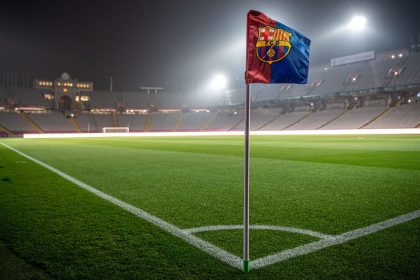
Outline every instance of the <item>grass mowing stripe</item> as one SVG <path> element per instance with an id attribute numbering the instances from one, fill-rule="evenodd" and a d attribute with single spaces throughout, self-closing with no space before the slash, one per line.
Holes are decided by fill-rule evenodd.
<path id="1" fill-rule="evenodd" d="M 287 260 L 291 258 L 308 254 L 329 247 L 347 242 L 373 233 L 384 230 L 391 227 L 413 220 L 420 217 L 420 209 L 407 214 L 403 215 L 384 221 L 362 228 L 357 229 L 338 235 L 333 238 L 325 239 L 291 249 L 283 251 L 282 252 L 258 259 L 252 262 L 252 268 L 260 268 L 272 264 Z"/>
<path id="2" fill-rule="evenodd" d="M 271 158 L 310 162 L 338 163 L 337 158 L 341 159 L 340 164 L 376 167 L 404 168 L 412 170 L 419 170 L 418 159 L 420 155 L 420 149 L 417 143 L 419 136 L 406 137 L 412 140 L 408 143 L 399 137 L 393 136 L 371 136 L 360 139 L 356 137 L 336 138 L 332 139 L 324 136 L 295 138 L 273 136 L 269 138 L 265 136 L 253 136 L 251 144 L 251 158 Z M 243 153 L 241 138 L 231 136 L 226 140 L 201 138 L 197 139 L 173 139 L 169 138 L 159 139 L 94 139 L 86 140 L 68 139 L 62 140 L 69 144 L 76 143 L 91 147 L 100 145 L 109 148 L 110 141 L 118 141 L 125 148 L 161 151 L 182 152 L 202 154 L 228 155 L 242 157 Z M 43 143 L 58 143 L 54 138 L 40 142 Z M 370 160 L 375 157 L 375 161 Z M 211 139 L 211 145 L 208 144 Z"/>
<path id="3" fill-rule="evenodd" d="M 175 236 L 204 251 L 230 265 L 239 269 L 242 269 L 242 263 L 240 258 L 231 254 L 226 251 L 215 246 L 191 234 L 185 232 L 181 229 L 167 222 L 140 209 L 122 201 L 114 197 L 100 191 L 68 175 L 63 172 L 28 155 L 6 144 L 0 142 L 1 145 L 34 162 L 40 165 L 58 175 L 84 189 L 116 205 L 141 218 L 157 226 Z"/>
<path id="4" fill-rule="evenodd" d="M 72 142 L 63 144 L 59 141 L 10 141 L 12 146 L 92 186 L 119 199 L 146 211 L 181 228 L 212 225 L 241 223 L 242 170 L 240 158 L 225 156 L 205 156 L 164 151 L 160 152 L 131 149 L 125 149 L 126 141 L 108 141 L 109 147 L 93 146 L 89 149 Z M 339 164 L 309 163 L 257 158 L 253 162 L 251 176 L 253 190 L 252 201 L 253 224 L 289 226 L 336 234 L 365 226 L 419 209 L 418 201 L 420 176 L 418 171 L 343 166 Z M 206 142 L 210 149 L 212 142 Z M 140 139 L 138 145 L 142 146 Z"/>

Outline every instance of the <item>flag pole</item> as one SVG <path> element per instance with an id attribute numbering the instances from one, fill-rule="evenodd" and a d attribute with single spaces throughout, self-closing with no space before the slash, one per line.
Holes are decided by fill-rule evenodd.
<path id="1" fill-rule="evenodd" d="M 243 272 L 249 272 L 251 268 L 250 264 L 249 253 L 249 169 L 250 151 L 249 147 L 250 125 L 250 85 L 247 81 L 246 86 L 246 90 L 245 113 L 245 132 L 244 155 L 244 216 L 243 223 L 244 221 L 243 242 Z"/>

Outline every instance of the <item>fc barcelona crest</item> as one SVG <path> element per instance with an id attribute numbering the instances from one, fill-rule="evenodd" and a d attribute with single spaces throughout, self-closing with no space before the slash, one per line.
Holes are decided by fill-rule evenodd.
<path id="1" fill-rule="evenodd" d="M 263 62 L 271 64 L 275 62 L 279 61 L 286 57 L 289 53 L 292 47 L 290 40 L 292 33 L 286 31 L 282 29 L 279 29 L 268 26 L 263 27 L 258 27 L 258 40 L 256 44 L 256 51 L 258 59 Z"/>

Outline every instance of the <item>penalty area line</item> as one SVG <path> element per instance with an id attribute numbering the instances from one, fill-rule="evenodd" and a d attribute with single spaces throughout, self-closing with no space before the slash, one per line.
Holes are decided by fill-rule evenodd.
<path id="1" fill-rule="evenodd" d="M 98 190 L 91 186 L 45 163 L 22 152 L 0 141 L 1 145 L 27 159 L 32 161 L 56 174 L 70 182 L 87 191 L 113 204 L 122 208 L 127 211 L 144 220 L 153 224 L 158 227 L 196 247 L 216 258 L 226 263 L 235 268 L 242 269 L 242 260 L 238 257 L 228 252 L 185 231 L 151 214 L 136 207 Z"/>

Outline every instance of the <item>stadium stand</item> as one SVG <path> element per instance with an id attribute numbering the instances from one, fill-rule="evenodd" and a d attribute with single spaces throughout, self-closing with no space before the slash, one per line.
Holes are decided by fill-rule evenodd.
<path id="1" fill-rule="evenodd" d="M 420 122 L 420 104 L 409 104 L 407 105 L 403 105 L 394 107 L 385 114 L 368 125 L 364 128 L 375 129 L 379 129 L 392 127 L 393 128 L 415 128 Z"/>
<path id="2" fill-rule="evenodd" d="M 83 113 L 81 114 L 77 114 L 75 118 L 80 127 L 83 133 L 84 132 L 99 132 L 98 126 L 97 126 L 94 114 L 87 113 Z"/>
<path id="3" fill-rule="evenodd" d="M 89 93 L 90 99 L 90 104 L 92 108 L 115 108 L 117 101 L 117 93 L 113 92 L 99 91 L 96 91 Z"/>
<path id="4" fill-rule="evenodd" d="M 15 112 L 0 112 L 0 125 L 14 132 L 14 133 L 19 135 L 25 133 L 36 133 L 36 131 L 19 113 Z"/>
<path id="5" fill-rule="evenodd" d="M 121 99 L 122 99 L 125 106 L 125 108 L 129 109 L 146 108 L 148 104 L 144 93 L 138 92 L 132 92 L 124 91 L 119 94 Z"/>
<path id="6" fill-rule="evenodd" d="M 402 64 L 403 70 L 402 72 L 397 79 L 393 79 L 390 83 L 391 86 L 396 86 L 410 84 L 416 84 L 420 83 L 420 53 L 411 53 L 408 58 L 403 58 L 404 62 L 403 66 Z"/>
<path id="7" fill-rule="evenodd" d="M 225 112 L 221 112 L 217 115 L 213 121 L 213 122 L 208 125 L 207 130 L 222 130 L 226 131 L 231 130 L 239 130 L 244 128 L 242 127 L 237 127 L 238 125 L 243 124 L 242 122 L 244 117 L 243 116 L 243 111 L 229 111 Z"/>
<path id="8" fill-rule="evenodd" d="M 257 130 L 261 127 L 270 122 L 275 118 L 279 116 L 280 112 L 278 109 L 268 109 L 258 108 L 260 109 L 252 110 L 251 112 L 251 116 L 252 122 L 250 125 L 251 130 Z"/>
<path id="9" fill-rule="evenodd" d="M 279 112 L 280 112 L 278 108 L 274 109 L 267 109 L 260 108 L 252 110 L 251 109 L 250 117 L 252 121 L 250 125 L 251 130 L 258 130 L 262 127 L 274 120 L 275 118 L 279 116 Z M 239 129 L 245 126 L 244 120 L 243 120 L 237 125 Z"/>
<path id="10" fill-rule="evenodd" d="M 160 94 L 155 96 L 155 98 L 152 98 L 150 102 L 152 104 L 156 107 L 159 108 L 163 108 L 182 107 L 186 105 L 183 101 L 183 94 L 181 93 L 176 94 L 164 92 Z"/>
<path id="11" fill-rule="evenodd" d="M 334 94 L 343 91 L 345 83 L 349 77 L 353 73 L 358 73 L 363 63 L 353 63 L 355 64 L 337 66 L 328 68 L 326 75 L 329 77 L 318 87 L 314 88 L 311 92 L 312 95 L 320 95 L 320 96 L 328 94 Z"/>
<path id="12" fill-rule="evenodd" d="M 49 112 L 47 113 L 36 113 L 28 114 L 28 116 L 32 119 L 34 123 L 40 127 L 44 132 L 53 132 L 57 133 L 64 132 L 76 132 L 74 128 L 72 126 L 70 122 L 63 114 L 56 112 Z"/>
<path id="13" fill-rule="evenodd" d="M 40 90 L 28 89 L 12 88 L 14 89 L 10 89 L 10 91 L 13 96 L 16 100 L 18 106 L 26 106 L 43 107 L 47 107 L 50 105 L 49 104 L 48 100 L 44 99 L 42 94 L 44 93 Z"/>
<path id="14" fill-rule="evenodd" d="M 0 106 L 6 106 L 8 104 L 7 99 L 6 88 L 4 88 L 0 87 Z"/>
<path id="15" fill-rule="evenodd" d="M 218 114 L 218 112 L 211 112 L 208 118 L 202 125 L 199 130 L 199 131 L 203 131 L 207 130 L 207 129 L 209 125 L 210 124 L 214 121 Z"/>
<path id="16" fill-rule="evenodd" d="M 252 103 L 251 118 L 251 129 L 255 130 L 350 129 L 403 128 L 419 127 L 420 123 L 420 53 L 404 49 L 374 54 L 373 59 L 340 65 L 322 65 L 310 68 L 307 85 L 276 84 L 270 85 L 253 84 L 251 92 Z M 131 131 L 243 130 L 243 114 L 245 87 L 235 82 L 236 87 L 217 93 L 206 90 L 198 91 L 176 88 L 171 92 L 162 91 L 149 94 L 143 91 L 123 91 L 119 92 L 97 91 L 86 93 L 90 98 L 82 101 L 75 100 L 70 110 L 60 113 L 56 111 L 58 101 L 51 98 L 52 92 L 29 88 L 7 87 L 0 87 L 0 132 L 2 136 L 31 132 L 35 133 L 52 132 L 101 132 L 103 127 L 128 126 Z M 50 100 L 44 97 L 50 94 Z M 65 115 L 72 117 L 66 120 Z"/>
<path id="17" fill-rule="evenodd" d="M 130 131 L 133 132 L 137 132 L 144 131 L 145 125 L 146 116 L 145 115 L 131 114 L 120 114 L 119 117 L 119 126 L 124 127 L 129 127 Z"/>
<path id="18" fill-rule="evenodd" d="M 239 88 L 241 89 L 232 90 L 230 93 L 230 97 L 228 100 L 220 101 L 221 102 L 217 105 L 235 105 L 244 104 L 245 100 L 245 89 L 243 88 Z M 251 98 L 255 100 L 255 98 L 254 98 L 258 93 L 258 87 L 260 86 L 256 86 L 252 88 L 253 93 Z"/>
<path id="19" fill-rule="evenodd" d="M 175 126 L 177 120 L 181 113 L 182 112 L 153 112 L 151 115 L 151 130 L 154 131 L 171 131 Z"/>
<path id="20" fill-rule="evenodd" d="M 337 119 L 321 128 L 322 129 L 357 129 L 362 127 L 368 123 L 374 118 L 386 110 L 386 107 L 379 106 L 375 107 L 366 107 L 354 108 L 346 112 L 342 117 Z"/>
<path id="21" fill-rule="evenodd" d="M 195 130 L 195 131 L 199 130 L 210 116 L 210 112 L 202 112 L 188 111 L 190 112 L 183 113 L 183 116 L 182 121 L 178 126 L 176 130 L 179 131 Z"/>
<path id="22" fill-rule="evenodd" d="M 286 114 L 282 114 L 260 129 L 260 130 L 269 131 L 282 130 L 287 128 L 293 125 L 301 120 L 310 114 L 311 114 L 311 110 L 300 110 L 292 112 Z"/>
<path id="23" fill-rule="evenodd" d="M 327 110 L 329 109 L 325 110 L 319 111 L 314 112 L 311 114 L 292 125 L 286 128 L 288 130 L 312 130 L 317 129 L 326 123 L 330 121 L 338 116 L 342 113 L 343 113 L 344 109 L 335 109 Z"/>
<path id="24" fill-rule="evenodd" d="M 102 131 L 103 127 L 113 127 L 112 118 L 111 114 L 93 114 L 98 131 Z"/>

